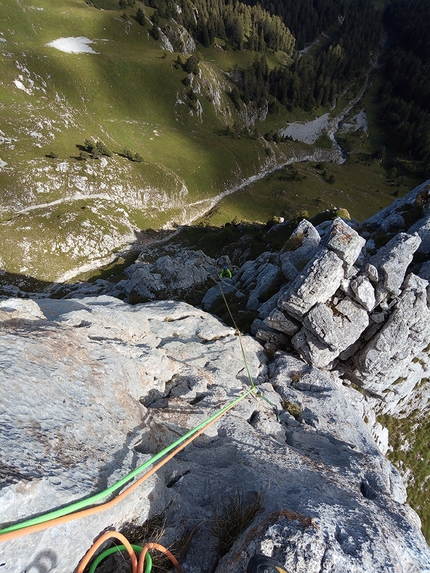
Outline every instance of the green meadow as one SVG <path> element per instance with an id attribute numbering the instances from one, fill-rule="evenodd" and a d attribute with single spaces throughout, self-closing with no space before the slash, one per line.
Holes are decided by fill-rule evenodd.
<path id="1" fill-rule="evenodd" d="M 202 217 L 212 225 L 222 225 L 234 219 L 264 222 L 273 216 L 310 216 L 336 205 L 347 209 L 353 218 L 363 219 L 414 187 L 416 180 L 407 172 L 399 172 L 395 182 L 389 179 L 383 165 L 370 158 L 378 143 L 377 136 L 349 137 L 353 151 L 344 165 L 297 163 L 283 170 L 276 170 L 292 158 L 315 147 L 292 141 L 269 143 L 261 136 L 296 120 L 304 121 L 314 119 L 308 112 L 289 113 L 283 107 L 248 130 L 228 95 L 231 85 L 227 73 L 236 65 L 243 67 L 253 63 L 255 53 L 229 50 L 219 42 L 216 47 L 198 49 L 200 75 L 187 79 L 183 66 L 189 54 L 168 51 L 166 44 L 151 37 L 150 8 L 146 8 L 147 25 L 141 26 L 135 19 L 136 9 L 118 10 L 116 1 L 105 0 L 87 4 L 84 0 L 35 0 L 30 5 L 3 0 L 1 8 L 0 41 L 2 72 L 0 83 L 0 267 L 5 271 L 51 282 L 91 264 L 95 268 L 132 242 L 136 230 L 197 221 Z M 61 38 L 87 38 L 94 53 L 71 53 L 47 45 Z M 110 154 L 94 159 L 86 153 L 85 140 L 102 143 Z M 269 67 L 289 63 L 285 53 L 275 53 L 268 56 Z M 227 196 L 210 211 L 219 194 L 234 189 L 240 190 Z M 331 140 L 323 136 L 315 144 L 329 151 Z M 256 175 L 259 179 L 250 186 L 245 183 Z"/>

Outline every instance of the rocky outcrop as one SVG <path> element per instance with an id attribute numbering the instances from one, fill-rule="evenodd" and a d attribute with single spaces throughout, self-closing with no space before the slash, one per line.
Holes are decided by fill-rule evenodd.
<path id="1" fill-rule="evenodd" d="M 195 291 L 207 286 L 209 281 L 213 282 L 218 277 L 219 269 L 214 260 L 207 256 L 201 251 L 181 250 L 175 253 L 165 254 L 159 257 L 154 261 L 148 261 L 143 253 L 139 257 L 138 261 L 124 270 L 128 280 L 124 282 L 125 292 L 129 297 L 132 293 L 146 300 L 184 296 L 191 288 Z"/>
<path id="2" fill-rule="evenodd" d="M 429 358 L 430 267 L 427 231 L 429 218 L 430 184 L 424 183 L 406 196 L 361 225 L 338 218 L 315 227 L 308 221 L 302 221 L 280 253 L 265 253 L 254 261 L 248 261 L 228 284 L 229 292 L 239 300 L 246 298 L 248 310 L 258 310 L 259 318 L 254 323 L 252 331 L 268 351 L 293 349 L 306 362 L 315 367 L 340 374 L 347 385 L 351 382 L 360 386 L 377 400 L 381 412 L 405 414 L 416 406 L 413 389 L 418 388 L 423 409 L 430 399 L 430 389 L 426 383 L 430 369 Z M 218 295 L 212 288 L 203 300 L 203 307 L 208 311 Z M 406 228 L 386 224 L 394 217 L 401 217 Z M 264 275 L 265 263 L 270 259 L 270 272 Z M 276 281 L 263 281 L 260 276 L 276 277 Z M 385 243 L 377 249 L 377 242 Z M 271 292 L 269 300 L 264 295 Z"/>
<path id="3" fill-rule="evenodd" d="M 340 380 L 281 350 L 268 359 L 260 344 L 249 336 L 242 336 L 246 367 L 236 332 L 205 312 L 182 302 L 160 301 L 131 306 L 110 296 L 64 300 L 37 300 L 7 299 L 0 303 L 0 339 L 3 379 L 0 387 L 2 408 L 0 501 L 2 526 L 57 508 L 92 495 L 115 482 L 249 388 L 248 368 L 260 394 L 250 394 L 114 509 L 10 541 L 0 543 L 2 573 L 14 573 L 35 568 L 50 573 L 71 573 L 96 536 L 106 528 L 118 528 L 126 522 L 139 524 L 156 515 L 164 514 L 165 546 L 194 532 L 187 553 L 180 558 L 184 572 L 195 573 L 242 571 L 254 552 L 270 555 L 295 572 L 322 571 L 378 573 L 426 572 L 430 567 L 430 550 L 419 530 L 419 518 L 405 503 L 406 491 L 398 471 L 381 455 L 357 406 Z M 239 496 L 246 505 L 259 500 L 260 510 L 220 560 L 215 533 L 219 512 Z"/>

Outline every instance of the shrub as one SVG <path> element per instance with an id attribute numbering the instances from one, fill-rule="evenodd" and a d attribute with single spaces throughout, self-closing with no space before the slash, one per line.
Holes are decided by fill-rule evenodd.
<path id="1" fill-rule="evenodd" d="M 184 66 L 184 70 L 188 73 L 192 73 L 196 76 L 199 72 L 199 58 L 193 54 L 186 61 Z"/>

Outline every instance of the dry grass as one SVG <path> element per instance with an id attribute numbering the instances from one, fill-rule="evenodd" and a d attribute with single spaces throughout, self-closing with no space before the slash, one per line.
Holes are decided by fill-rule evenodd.
<path id="1" fill-rule="evenodd" d="M 220 507 L 215 510 L 210 530 L 211 535 L 217 539 L 217 550 L 221 555 L 225 555 L 231 548 L 241 533 L 245 530 L 262 508 L 263 498 L 262 494 L 258 494 L 252 502 L 245 503 L 242 492 L 236 491 L 236 493 L 228 498 Z"/>

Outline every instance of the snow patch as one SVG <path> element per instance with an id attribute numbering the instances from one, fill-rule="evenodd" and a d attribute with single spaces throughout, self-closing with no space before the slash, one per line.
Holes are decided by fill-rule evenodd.
<path id="1" fill-rule="evenodd" d="M 365 110 L 361 110 L 361 111 L 351 118 L 351 121 L 343 123 L 340 130 L 343 134 L 343 132 L 351 132 L 353 133 L 357 131 L 362 128 L 367 134 L 368 128 L 367 116 Z"/>
<path id="2" fill-rule="evenodd" d="M 46 44 L 46 45 L 67 53 L 93 53 L 95 54 L 100 53 L 94 51 L 89 45 L 95 42 L 85 37 L 69 37 L 65 38 L 63 37 Z"/>
<path id="3" fill-rule="evenodd" d="M 7 162 L 3 161 L 0 157 L 0 169 L 1 169 L 7 165 Z"/>
<path id="4" fill-rule="evenodd" d="M 301 122 L 296 122 L 288 124 L 287 128 L 280 131 L 281 135 L 290 137 L 294 140 L 303 142 L 309 144 L 313 144 L 322 135 L 323 131 L 327 129 L 329 124 L 329 112 L 313 120 L 305 123 Z"/>

